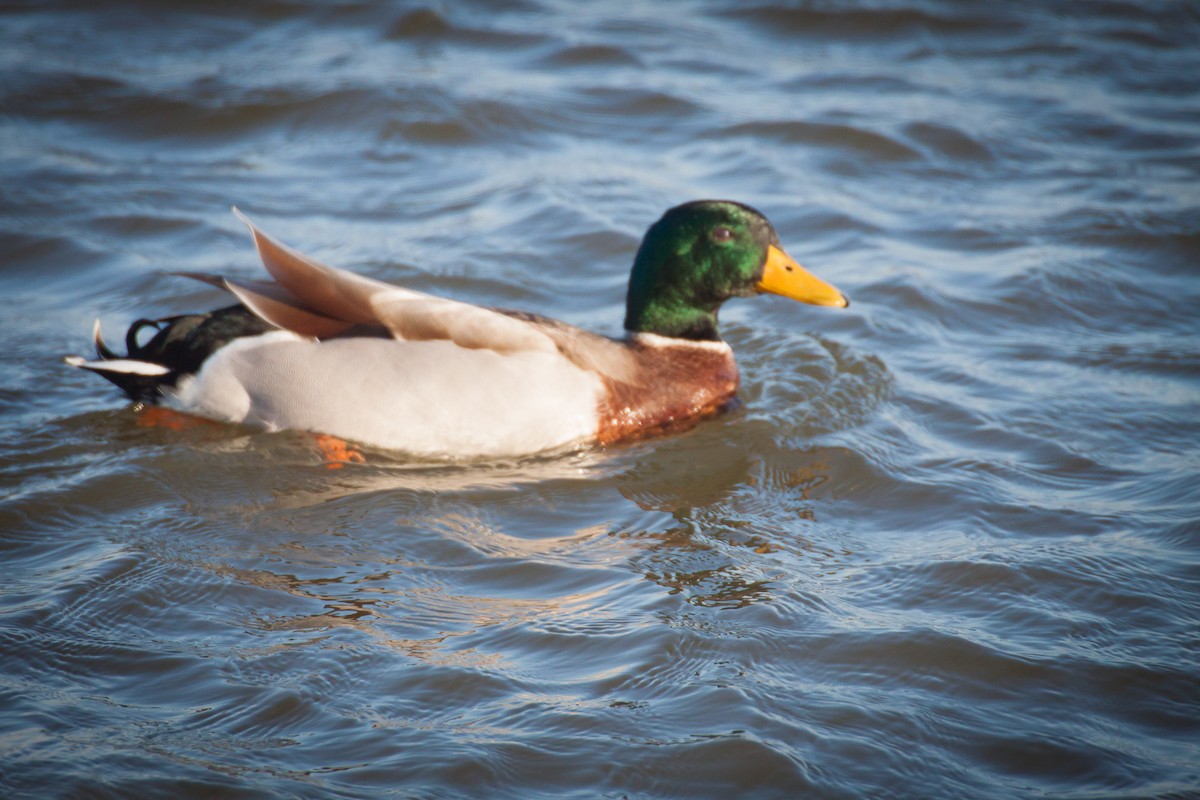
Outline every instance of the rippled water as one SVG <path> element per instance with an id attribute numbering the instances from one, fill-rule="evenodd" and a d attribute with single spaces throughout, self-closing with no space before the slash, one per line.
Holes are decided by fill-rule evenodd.
<path id="1" fill-rule="evenodd" d="M 870 4 L 614 3 L 390 4 L 288 0 L 232 4 L 191 2 L 7 3 L 0 12 L 0 344 L 5 375 L 0 391 L 0 792 L 4 797 L 1200 797 L 1200 47 L 1200 12 L 1194 2 L 999 4 L 898 0 Z M 144 426 L 110 387 L 58 360 L 85 351 L 95 316 L 114 334 L 137 317 L 211 308 L 223 298 L 164 270 L 258 274 L 251 244 L 227 207 L 236 202 L 280 237 L 333 264 L 467 300 L 535 310 L 617 334 L 628 267 L 641 232 L 669 205 L 700 197 L 736 198 L 765 210 L 791 253 L 853 297 L 844 313 L 768 298 L 730 303 L 721 319 L 745 375 L 740 409 L 681 436 L 624 447 L 496 464 L 421 466 L 387 453 L 329 472 L 304 436 L 219 428 L 178 433 Z"/>

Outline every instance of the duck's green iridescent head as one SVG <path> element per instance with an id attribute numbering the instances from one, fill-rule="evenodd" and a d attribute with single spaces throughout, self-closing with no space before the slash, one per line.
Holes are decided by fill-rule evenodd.
<path id="1" fill-rule="evenodd" d="M 811 304 L 845 307 L 849 302 L 838 290 L 807 272 L 785 253 L 770 222 L 757 210 L 734 201 L 693 201 L 668 210 L 647 232 L 636 255 L 628 289 L 625 327 L 628 331 L 699 340 L 718 340 L 717 311 L 726 299 L 770 292 Z"/>

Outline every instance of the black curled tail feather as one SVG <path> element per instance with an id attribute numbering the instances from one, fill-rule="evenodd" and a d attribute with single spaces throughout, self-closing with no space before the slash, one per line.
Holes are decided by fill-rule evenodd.
<path id="1" fill-rule="evenodd" d="M 153 403 L 162 397 L 165 390 L 175 386 L 181 377 L 197 372 L 205 360 L 217 350 L 237 338 L 257 335 L 276 329 L 239 304 L 200 314 L 190 314 L 154 319 L 139 319 L 132 323 L 125 336 L 127 355 L 122 356 L 109 348 L 100 336 L 98 325 L 95 331 L 94 342 L 99 362 L 69 361 L 73 364 L 98 373 L 120 388 L 133 400 Z M 156 331 L 143 345 L 139 340 L 147 327 Z"/>
<path id="2" fill-rule="evenodd" d="M 158 334 L 163 328 L 164 324 L 168 324 L 172 318 L 166 318 L 154 320 L 142 318 L 133 322 L 127 332 L 125 338 L 126 350 L 130 358 L 141 358 L 141 347 L 138 342 L 138 335 L 144 327 L 152 327 Z M 98 342 L 97 351 L 101 357 L 109 357 L 100 352 L 100 347 Z"/>

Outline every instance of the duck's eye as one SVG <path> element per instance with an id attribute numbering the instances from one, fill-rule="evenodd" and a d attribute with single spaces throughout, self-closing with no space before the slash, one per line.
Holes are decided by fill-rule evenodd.
<path id="1" fill-rule="evenodd" d="M 726 242 L 732 239 L 734 234 L 728 227 L 717 227 L 712 230 L 711 236 L 714 241 L 720 243 Z"/>

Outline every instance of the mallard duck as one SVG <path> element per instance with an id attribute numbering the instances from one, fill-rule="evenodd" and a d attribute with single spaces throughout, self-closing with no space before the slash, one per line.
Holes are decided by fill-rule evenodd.
<path id="1" fill-rule="evenodd" d="M 425 456 L 492 457 L 526 454 L 584 443 L 608 444 L 687 427 L 727 406 L 735 396 L 740 377 L 731 348 L 718 337 L 718 309 L 727 299 L 769 292 L 814 305 L 845 307 L 849 302 L 838 290 L 806 271 L 785 252 L 771 223 L 754 208 L 732 201 L 694 201 L 669 209 L 645 234 L 634 261 L 627 292 L 624 339 L 607 338 L 537 314 L 479 306 L 432 296 L 320 264 L 266 235 L 235 208 L 234 213 L 248 225 L 271 281 L 236 281 L 212 275 L 180 273 L 227 289 L 239 303 L 210 312 L 134 322 L 126 336 L 127 355 L 119 356 L 103 342 L 97 320 L 93 335 L 98 361 L 68 356 L 67 363 L 101 374 L 135 400 L 218 421 L 255 425 L 270 430 L 297 429 Z M 142 345 L 146 328 L 157 331 Z"/>

